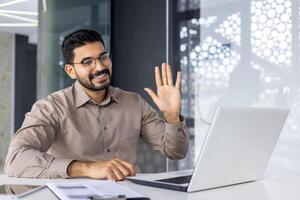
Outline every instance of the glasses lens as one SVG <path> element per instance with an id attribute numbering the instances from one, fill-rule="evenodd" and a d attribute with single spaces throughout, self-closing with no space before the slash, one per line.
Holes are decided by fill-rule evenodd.
<path id="1" fill-rule="evenodd" d="M 86 70 L 87 69 L 88 70 L 94 67 L 95 63 L 94 64 L 95 60 L 96 59 L 90 58 L 85 60 L 82 62 L 82 63 Z"/>
<path id="2" fill-rule="evenodd" d="M 100 62 L 104 65 L 108 65 L 110 61 L 110 56 L 108 52 L 104 54 L 99 57 Z"/>

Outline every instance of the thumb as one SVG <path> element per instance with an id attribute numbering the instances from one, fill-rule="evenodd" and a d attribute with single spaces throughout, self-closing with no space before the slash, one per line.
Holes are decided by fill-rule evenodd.
<path id="1" fill-rule="evenodd" d="M 152 99 L 154 102 L 155 104 L 158 100 L 158 97 L 152 90 L 148 88 L 144 88 L 144 89 Z"/>

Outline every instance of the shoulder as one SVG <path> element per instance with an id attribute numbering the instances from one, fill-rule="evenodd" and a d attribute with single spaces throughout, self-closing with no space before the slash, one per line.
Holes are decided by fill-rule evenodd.
<path id="1" fill-rule="evenodd" d="M 115 87 L 114 88 L 113 87 L 116 98 L 118 101 L 119 99 L 120 105 L 124 106 L 129 109 L 133 110 L 137 110 L 137 109 L 145 111 L 145 110 L 148 111 L 148 110 L 155 111 L 143 97 L 139 94 L 135 92 L 128 91 Z"/>
<path id="2" fill-rule="evenodd" d="M 68 87 L 64 89 L 57 91 L 48 95 L 47 98 L 50 102 L 65 101 L 63 100 L 69 99 L 73 97 L 73 93 L 72 90 L 73 86 L 69 86 L 71 87 Z"/>
<path id="3" fill-rule="evenodd" d="M 49 111 L 52 111 L 56 109 L 54 108 L 63 105 L 67 104 L 65 103 L 72 99 L 72 86 L 52 93 L 48 95 L 48 96 L 38 100 L 35 102 L 32 109 L 37 108 L 41 109 L 45 109 Z"/>
<path id="4" fill-rule="evenodd" d="M 122 101 L 133 101 L 138 103 L 139 102 L 143 100 L 141 96 L 139 96 L 141 95 L 135 92 L 129 91 L 128 91 L 121 89 L 117 87 L 111 87 L 113 90 L 114 95 L 117 100 Z"/>

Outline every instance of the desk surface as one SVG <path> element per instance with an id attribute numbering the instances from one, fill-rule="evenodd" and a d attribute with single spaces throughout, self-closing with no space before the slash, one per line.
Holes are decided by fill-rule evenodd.
<path id="1" fill-rule="evenodd" d="M 300 196 L 300 177 L 296 177 L 292 175 L 279 175 L 273 176 L 266 177 L 262 180 L 259 181 L 242 184 L 215 189 L 208 190 L 199 192 L 190 193 L 180 192 L 144 186 L 135 184 L 128 181 L 123 181 L 118 183 L 126 186 L 151 198 L 151 200 L 171 199 L 190 200 L 197 200 L 201 199 L 210 200 L 222 199 L 227 200 L 269 200 L 299 200 Z M 10 178 L 4 175 L 0 175 L 0 184 L 27 184 L 34 185 L 45 184 L 48 182 L 58 181 L 62 181 L 62 179 L 38 179 Z M 55 199 L 50 195 L 46 193 L 40 193 L 41 197 L 46 200 L 47 199 Z M 69 181 L 78 180 L 80 179 L 68 179 Z"/>

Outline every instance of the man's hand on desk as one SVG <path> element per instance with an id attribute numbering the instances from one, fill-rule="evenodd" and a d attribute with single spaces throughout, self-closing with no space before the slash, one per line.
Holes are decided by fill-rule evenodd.
<path id="1" fill-rule="evenodd" d="M 123 180 L 125 177 L 130 176 L 134 176 L 136 172 L 135 171 L 135 167 L 131 164 L 128 162 L 118 159 L 113 159 L 111 160 L 107 160 L 99 161 L 92 163 L 78 161 L 74 161 L 69 164 L 67 171 L 68 175 L 72 177 L 88 177 L 96 179 L 101 179 L 118 180 Z"/>

